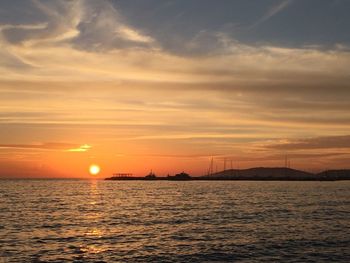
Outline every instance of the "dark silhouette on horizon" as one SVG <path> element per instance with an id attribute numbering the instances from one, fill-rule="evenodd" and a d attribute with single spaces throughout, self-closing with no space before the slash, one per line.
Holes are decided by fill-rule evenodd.
<path id="1" fill-rule="evenodd" d="M 183 181 L 187 180 L 191 180 L 193 178 L 190 175 L 184 172 L 182 172 L 173 176 L 168 175 L 167 178 L 169 180 Z"/>
<path id="2" fill-rule="evenodd" d="M 165 177 L 158 177 L 151 171 L 146 177 L 124 176 L 114 176 L 104 179 L 107 180 L 163 180 L 178 181 L 201 180 L 247 180 L 276 181 L 327 181 L 346 180 L 350 180 L 350 169 L 334 170 L 327 170 L 320 173 L 312 173 L 294 169 L 285 167 L 274 167 L 270 168 L 264 167 L 254 167 L 256 168 L 240 169 L 231 169 L 207 175 L 195 177 L 192 177 L 188 174 L 184 172 L 179 173 L 172 176 L 168 175 Z"/>

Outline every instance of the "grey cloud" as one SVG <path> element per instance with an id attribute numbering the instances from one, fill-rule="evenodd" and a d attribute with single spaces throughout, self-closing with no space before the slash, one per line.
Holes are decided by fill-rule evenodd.
<path id="1" fill-rule="evenodd" d="M 336 136 L 318 137 L 314 138 L 304 139 L 291 140 L 291 142 L 274 144 L 267 146 L 267 148 L 286 150 L 297 150 L 320 149 L 329 149 L 333 148 L 344 149 L 350 148 L 350 135 L 346 135 L 342 136 Z"/>
<path id="2" fill-rule="evenodd" d="M 41 22 L 45 20 L 44 16 L 39 12 L 35 12 L 36 8 L 34 4 L 31 0 L 2 0 L 0 3 L 0 24 L 4 25 L 5 24 L 17 25 L 30 24 Z"/>
<path id="3" fill-rule="evenodd" d="M 233 155 L 220 155 L 215 159 L 222 161 L 226 160 L 243 161 L 248 161 L 252 162 L 255 161 L 259 161 L 263 162 L 268 160 L 269 161 L 281 161 L 281 165 L 284 161 L 286 156 L 286 154 L 271 154 L 255 156 L 252 152 L 247 155 L 239 155 L 241 156 Z M 293 160 L 301 159 L 332 158 L 342 158 L 347 155 L 346 153 L 332 152 L 330 153 L 289 153 L 287 156 L 290 161 L 293 162 Z"/>
<path id="4" fill-rule="evenodd" d="M 2 33 L 7 41 L 13 44 L 20 44 L 26 41 L 31 41 L 62 40 L 69 31 L 74 31 L 77 21 L 79 1 L 49 1 L 31 0 L 34 6 L 32 11 L 38 13 L 39 20 L 31 23 L 23 24 L 24 25 L 19 24 L 7 25 L 2 29 Z"/>
<path id="5" fill-rule="evenodd" d="M 350 126 L 350 114 L 346 111 L 341 111 L 337 112 L 333 110 L 333 112 L 325 111 L 310 111 L 305 112 L 301 111 L 297 112 L 292 108 L 288 110 L 282 111 L 276 109 L 274 113 L 271 108 L 262 108 L 260 111 L 257 107 L 255 110 L 257 111 L 253 116 L 261 120 L 267 120 L 275 122 L 276 124 L 280 123 L 288 124 L 307 124 L 311 126 L 314 125 L 324 125 L 335 126 L 339 125 L 345 127 Z"/>
<path id="6" fill-rule="evenodd" d="M 151 48 L 153 44 L 153 39 L 150 37 L 139 32 L 135 29 L 128 26 L 125 22 L 121 14 L 107 1 L 96 1 L 86 0 L 82 6 L 82 15 L 81 20 L 77 27 L 79 34 L 73 41 L 76 48 L 81 48 L 91 50 L 105 50 L 136 47 L 143 48 Z"/>
<path id="7" fill-rule="evenodd" d="M 51 1 L 32 0 L 31 11 L 37 14 L 37 20 L 29 19 L 21 24 L 15 23 L 13 21 L 5 23 L 0 27 L 2 34 L 8 43 L 15 44 L 21 44 L 30 41 L 33 43 L 42 43 L 59 42 L 72 44 L 78 49 L 85 49 L 98 51 L 133 47 L 148 48 L 153 47 L 154 41 L 152 38 L 127 25 L 119 12 L 107 0 L 95 1 L 90 0 L 62 1 L 57 0 Z"/>

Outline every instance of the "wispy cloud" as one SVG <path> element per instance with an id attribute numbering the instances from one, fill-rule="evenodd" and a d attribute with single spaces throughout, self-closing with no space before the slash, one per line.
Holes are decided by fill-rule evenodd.
<path id="1" fill-rule="evenodd" d="M 82 145 L 77 148 L 68 149 L 67 151 L 70 152 L 84 152 L 88 151 L 91 147 L 90 145 L 85 144 L 83 145 Z"/>
<path id="2" fill-rule="evenodd" d="M 142 33 L 137 29 L 127 24 L 120 13 L 114 7 L 110 2 L 105 0 L 97 1 L 86 0 L 68 1 L 47 1 L 33 0 L 34 5 L 41 14 L 45 17 L 47 21 L 28 24 L 24 24 L 14 25 L 10 24 L 0 25 L 0 31 L 8 43 L 15 44 L 21 44 L 27 46 L 43 46 L 73 44 L 78 48 L 93 50 L 102 50 L 117 49 L 121 47 L 140 46 L 148 46 L 156 42 L 152 37 Z"/>
<path id="3" fill-rule="evenodd" d="M 0 149 L 18 149 L 39 150 L 55 150 L 73 152 L 84 152 L 90 149 L 91 147 L 92 146 L 86 144 L 78 146 L 76 144 L 64 143 L 52 142 L 48 142 L 50 143 L 30 144 L 0 144 Z"/>
<path id="4" fill-rule="evenodd" d="M 270 148 L 285 150 L 299 150 L 322 149 L 350 149 L 350 135 L 343 136 L 328 136 L 311 138 L 297 139 L 289 140 L 280 143 L 268 145 L 267 147 Z"/>
<path id="5" fill-rule="evenodd" d="M 280 2 L 270 7 L 267 11 L 258 21 L 254 23 L 251 27 L 255 27 L 267 21 L 273 17 L 274 16 L 281 12 L 289 6 L 293 1 L 294 0 L 281 0 Z"/>

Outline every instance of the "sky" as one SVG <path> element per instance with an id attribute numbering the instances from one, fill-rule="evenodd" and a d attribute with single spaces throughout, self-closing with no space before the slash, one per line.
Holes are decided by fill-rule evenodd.
<path id="1" fill-rule="evenodd" d="M 151 169 L 159 176 L 185 171 L 195 176 L 205 174 L 213 157 L 218 170 L 222 170 L 226 158 L 228 168 L 271 167 L 283 167 L 287 155 L 292 168 L 314 171 L 329 169 L 350 168 L 350 15 L 350 1 L 346 0 L 147 0 L 133 0 L 1 0 L 0 5 L 0 178 L 29 177 L 58 177 L 81 178 L 90 177 L 88 170 L 90 164 L 97 164 L 102 168 L 98 178 L 110 176 L 114 173 L 132 173 L 139 176 L 147 175 Z"/>

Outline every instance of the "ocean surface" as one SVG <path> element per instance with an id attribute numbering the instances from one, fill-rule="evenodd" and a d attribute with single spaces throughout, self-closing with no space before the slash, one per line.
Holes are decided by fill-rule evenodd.
<path id="1" fill-rule="evenodd" d="M 320 182 L 193 181 L 182 182 L 160 181 L 111 181 L 67 180 L 0 180 L 0 262 L 255 262 L 350 262 L 350 181 Z"/>

